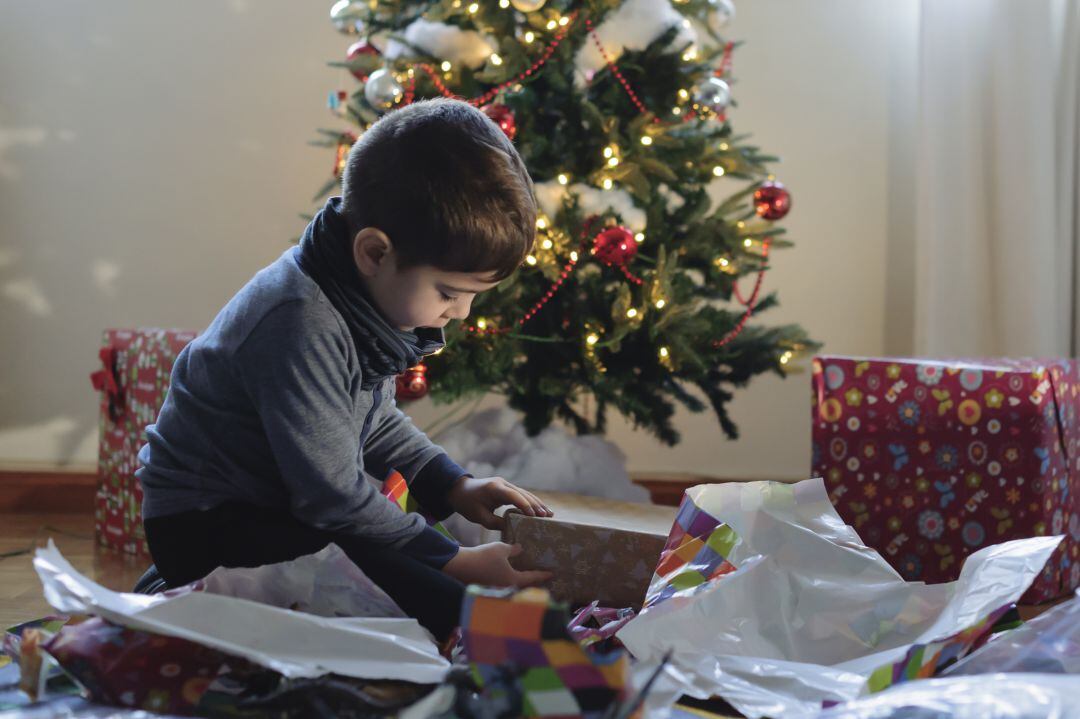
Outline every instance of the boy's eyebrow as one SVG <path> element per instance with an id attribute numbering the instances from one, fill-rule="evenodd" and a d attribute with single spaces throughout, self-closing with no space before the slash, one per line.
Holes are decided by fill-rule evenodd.
<path id="1" fill-rule="evenodd" d="M 484 292 L 488 288 L 478 289 L 471 289 L 461 288 L 455 287 L 451 285 L 446 285 L 441 285 L 442 289 L 465 294 L 474 293 Z"/>

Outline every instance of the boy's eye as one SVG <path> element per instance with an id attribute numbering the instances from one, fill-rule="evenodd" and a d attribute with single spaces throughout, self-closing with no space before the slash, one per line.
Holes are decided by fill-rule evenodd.
<path id="1" fill-rule="evenodd" d="M 443 299 L 448 302 L 452 302 L 456 300 L 457 298 L 453 296 L 447 294 L 447 293 L 440 291 L 440 294 Z"/>

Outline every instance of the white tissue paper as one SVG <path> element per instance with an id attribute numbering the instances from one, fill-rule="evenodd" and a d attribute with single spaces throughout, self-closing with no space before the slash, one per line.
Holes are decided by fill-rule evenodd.
<path id="1" fill-rule="evenodd" d="M 678 546 L 680 537 L 697 536 L 721 552 L 723 560 L 707 566 L 705 550 L 674 571 L 663 559 L 650 587 L 644 610 L 617 634 L 636 658 L 652 665 L 671 649 L 672 665 L 662 681 L 700 699 L 719 695 L 748 717 L 775 716 L 800 717 L 817 715 L 824 702 L 845 702 L 864 694 L 871 674 L 880 667 L 902 660 L 913 644 L 935 642 L 972 627 L 1021 597 L 1062 538 L 1041 537 L 988 546 L 968 557 L 956 582 L 933 585 L 905 581 L 835 513 L 820 478 L 796 483 L 758 482 L 703 485 L 688 490 L 667 547 Z M 649 706 L 677 691 L 659 691 Z"/>
<path id="2" fill-rule="evenodd" d="M 97 615 L 113 623 L 155 633 L 182 638 L 247 659 L 289 677 L 314 677 L 329 673 L 365 679 L 396 679 L 422 683 L 440 683 L 450 668 L 427 631 L 413 619 L 395 616 L 324 617 L 236 597 L 184 588 L 161 596 L 119 593 L 100 586 L 73 569 L 50 540 L 48 548 L 38 549 L 33 563 L 43 584 L 46 601 L 60 613 Z M 335 583 L 328 578 L 335 567 L 340 568 L 341 550 L 333 545 L 314 556 L 254 570 L 219 570 L 209 583 L 218 591 L 236 590 L 249 597 L 263 594 L 251 581 L 258 571 L 297 587 L 306 580 L 330 588 Z M 334 614 L 354 608 L 369 610 L 394 604 L 384 593 L 371 599 L 344 600 L 341 591 L 334 590 L 326 603 L 302 591 L 294 600 L 272 592 L 263 598 L 287 606 L 306 604 L 321 613 Z"/>

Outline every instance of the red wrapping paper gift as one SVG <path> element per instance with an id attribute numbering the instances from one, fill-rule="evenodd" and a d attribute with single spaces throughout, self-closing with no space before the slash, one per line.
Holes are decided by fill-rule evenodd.
<path id="1" fill-rule="evenodd" d="M 99 430 L 98 488 L 95 499 L 95 531 L 99 544 L 133 554 L 147 555 L 141 517 L 142 490 L 134 475 L 138 465 L 137 453 L 145 441 L 145 427 L 155 421 L 168 389 L 172 368 L 178 354 L 197 334 L 189 331 L 154 329 L 123 330 L 111 329 L 105 331 L 99 356 L 103 365 L 91 378 L 95 388 L 101 392 L 101 412 Z"/>
<path id="2" fill-rule="evenodd" d="M 1080 361 L 1039 359 L 951 361 L 821 356 L 813 362 L 813 473 L 824 478 L 838 512 L 907 579 L 937 582 L 955 580 L 965 557 L 982 546 L 1035 535 L 1064 534 L 1065 539 L 1022 601 L 1033 604 L 1057 597 L 1080 585 L 1080 464 Z"/>

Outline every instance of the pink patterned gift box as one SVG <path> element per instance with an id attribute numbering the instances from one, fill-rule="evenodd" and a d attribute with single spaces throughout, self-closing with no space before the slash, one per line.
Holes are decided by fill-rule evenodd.
<path id="1" fill-rule="evenodd" d="M 159 329 L 110 329 L 105 331 L 99 356 L 102 366 L 91 377 L 94 387 L 101 392 L 101 412 L 99 430 L 98 488 L 95 499 L 95 534 L 100 545 L 137 555 L 148 555 L 141 517 L 142 489 L 135 475 L 138 464 L 137 455 L 145 440 L 145 428 L 156 420 L 169 386 L 173 364 L 181 350 L 196 337 L 196 332 Z"/>
<path id="2" fill-rule="evenodd" d="M 938 583 L 955 579 L 965 557 L 982 546 L 1018 538 L 1050 534 L 1065 534 L 1065 539 L 1022 601 L 1029 603 L 1044 602 L 1080 586 L 1080 468 L 1080 361 L 1043 359 L 937 361 L 908 359 L 820 356 L 813 361 L 813 474 L 824 478 L 837 511 L 907 579 Z"/>

